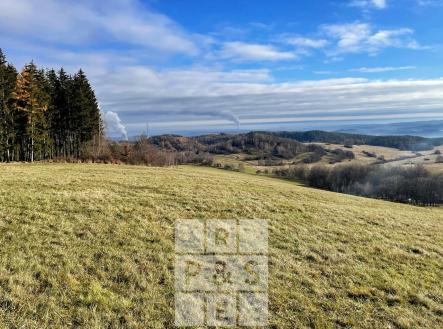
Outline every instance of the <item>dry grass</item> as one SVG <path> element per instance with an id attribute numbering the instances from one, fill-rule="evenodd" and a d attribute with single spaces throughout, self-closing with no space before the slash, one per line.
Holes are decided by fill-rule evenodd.
<path id="1" fill-rule="evenodd" d="M 420 208 L 310 189 L 276 179 L 207 168 L 183 167 L 162 169 L 131 166 L 61 164 L 0 165 L 0 327 L 11 328 L 170 328 L 173 322 L 173 225 L 176 218 L 268 218 L 270 222 L 270 279 L 269 283 L 271 326 L 277 328 L 436 328 L 443 326 L 443 209 Z"/>
<path id="2" fill-rule="evenodd" d="M 443 146 L 439 146 L 431 150 L 419 152 L 419 155 L 411 159 L 407 159 L 396 161 L 391 162 L 387 165 L 396 166 L 405 166 L 422 165 L 429 170 L 433 172 L 438 172 L 443 173 L 443 163 L 437 163 L 437 157 L 439 156 L 434 153 L 438 150 L 443 154 Z"/>
<path id="3" fill-rule="evenodd" d="M 342 145 L 338 144 L 333 144 L 315 143 L 322 146 L 330 150 L 339 149 L 346 150 L 354 152 L 357 161 L 361 161 L 370 163 L 375 161 L 376 159 L 369 157 L 363 153 L 364 151 L 374 153 L 378 156 L 383 156 L 386 160 L 390 161 L 402 157 L 411 157 L 415 155 L 412 151 L 404 151 L 393 148 L 377 146 L 365 145 L 355 145 L 351 148 L 346 148 Z"/>
<path id="4" fill-rule="evenodd" d="M 354 152 L 355 156 L 354 160 L 345 162 L 355 163 L 370 164 L 377 162 L 377 158 L 373 158 L 369 157 L 363 153 L 364 151 L 373 153 L 377 155 L 377 157 L 382 156 L 387 160 L 386 166 L 407 166 L 422 165 L 429 170 L 433 172 L 443 172 L 443 163 L 436 163 L 437 155 L 434 154 L 436 150 L 443 152 L 443 146 L 439 146 L 432 149 L 433 150 L 421 151 L 416 153 L 409 151 L 403 151 L 393 148 L 375 146 L 365 145 L 354 145 L 352 149 L 346 149 L 343 145 L 331 144 L 326 144 L 316 143 L 328 149 L 332 150 L 337 148 Z M 326 157 L 322 164 L 327 164 L 328 160 Z M 334 165 L 340 165 L 338 163 Z"/>
<path id="5" fill-rule="evenodd" d="M 405 167 L 415 165 L 423 165 L 429 170 L 433 172 L 443 172 L 443 163 L 436 163 L 437 155 L 433 154 L 436 150 L 440 150 L 443 154 L 443 146 L 437 147 L 431 150 L 416 153 L 409 151 L 403 151 L 392 148 L 364 145 L 354 145 L 352 149 L 346 148 L 342 145 L 336 144 L 314 143 L 323 147 L 328 150 L 341 149 L 347 151 L 352 151 L 355 155 L 355 159 L 332 163 L 335 157 L 329 156 L 324 156 L 321 161 L 309 164 L 303 164 L 303 160 L 308 154 L 302 154 L 292 159 L 286 160 L 281 160 L 283 165 L 267 166 L 259 166 L 257 160 L 245 161 L 245 154 L 215 155 L 215 162 L 219 163 L 223 166 L 227 164 L 237 167 L 242 163 L 246 173 L 254 173 L 259 170 L 263 173 L 266 169 L 272 175 L 272 171 L 293 167 L 295 162 L 299 165 L 303 165 L 309 168 L 320 165 L 331 166 L 338 166 L 344 164 L 364 164 L 368 165 L 381 162 L 378 157 L 382 156 L 388 161 L 385 166 L 396 166 Z M 369 157 L 364 152 L 376 153 L 376 157 Z"/>

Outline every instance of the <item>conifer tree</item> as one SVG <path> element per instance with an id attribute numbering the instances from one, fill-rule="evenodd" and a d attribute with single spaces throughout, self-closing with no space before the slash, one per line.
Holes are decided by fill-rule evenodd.
<path id="1" fill-rule="evenodd" d="M 57 96 L 60 88 L 58 79 L 55 70 L 51 69 L 46 73 L 46 77 L 48 86 L 49 101 L 47 113 L 47 117 L 49 133 L 50 137 L 52 140 L 51 158 L 54 156 L 58 157 L 61 143 L 60 132 L 60 121 L 57 104 L 56 103 Z"/>
<path id="2" fill-rule="evenodd" d="M 6 58 L 1 49 L 0 50 L 0 160 L 5 161 L 12 161 L 12 149 L 15 136 L 13 126 L 13 103 L 12 94 L 15 87 L 17 73 L 14 67 L 6 62 Z"/>
<path id="3" fill-rule="evenodd" d="M 82 70 L 80 70 L 74 77 L 71 90 L 72 90 L 72 116 L 71 120 L 73 127 L 72 127 L 75 143 L 75 148 L 76 156 L 80 156 L 80 146 L 91 140 L 99 134 L 101 122 L 100 121 L 100 113 L 97 101 L 93 89 L 92 89 L 86 76 Z"/>
<path id="4" fill-rule="evenodd" d="M 72 114 L 72 106 L 71 97 L 73 96 L 72 87 L 73 82 L 71 77 L 61 68 L 58 74 L 59 88 L 56 99 L 57 109 L 59 117 L 60 137 L 64 157 L 68 157 L 73 155 L 73 151 Z"/>
<path id="5" fill-rule="evenodd" d="M 47 79 L 49 87 L 49 98 L 50 98 L 47 117 L 49 122 L 50 135 L 54 143 L 54 153 L 57 157 L 62 156 L 66 157 L 71 155 L 69 151 L 70 139 L 69 140 L 70 134 L 69 132 L 70 128 L 70 109 L 69 96 L 72 79 L 66 73 L 63 68 L 57 73 L 53 69 L 47 72 Z"/>
<path id="6" fill-rule="evenodd" d="M 43 81 L 42 72 L 37 70 L 36 65 L 32 62 L 25 66 L 22 72 L 18 75 L 16 86 L 14 93 L 19 120 L 18 125 L 18 129 L 22 138 L 21 143 L 22 152 L 29 161 L 34 162 L 36 142 L 42 142 L 42 134 L 45 127 L 45 118 L 44 113 L 48 107 L 48 98 L 43 85 Z"/>
<path id="7" fill-rule="evenodd" d="M 27 161 L 42 160 L 57 157 L 73 157 L 77 158 L 84 155 L 86 148 L 90 151 L 95 142 L 101 140 L 99 135 L 103 128 L 97 101 L 93 90 L 84 72 L 81 70 L 73 77 L 66 73 L 63 68 L 57 73 L 53 70 L 45 71 L 37 68 L 33 62 L 27 64 L 19 75 L 12 65 L 8 64 L 0 48 L 0 161 Z"/>

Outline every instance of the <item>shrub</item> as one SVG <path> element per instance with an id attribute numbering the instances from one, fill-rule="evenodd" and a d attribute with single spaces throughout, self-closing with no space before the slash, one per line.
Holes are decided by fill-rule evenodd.
<path id="1" fill-rule="evenodd" d="M 376 158 L 377 156 L 377 154 L 373 152 L 366 151 L 362 151 L 363 154 L 367 156 L 372 158 Z"/>
<path id="2" fill-rule="evenodd" d="M 353 141 L 351 140 L 345 140 L 344 145 L 342 145 L 346 148 L 353 148 Z"/>
<path id="3" fill-rule="evenodd" d="M 277 176 L 289 179 L 296 180 L 301 180 L 305 181 L 307 177 L 307 173 L 308 169 L 304 166 L 301 165 L 293 167 L 286 169 L 276 170 L 275 173 Z"/>
<path id="4" fill-rule="evenodd" d="M 347 151 L 345 151 L 341 149 L 335 149 L 330 152 L 334 155 L 334 159 L 336 162 L 340 162 L 346 159 L 355 159 L 355 154 L 351 151 L 345 150 Z"/>
<path id="5" fill-rule="evenodd" d="M 307 164 L 312 163 L 314 163 L 320 161 L 325 153 L 319 150 L 315 150 L 315 151 L 309 154 L 303 161 L 303 162 Z"/>

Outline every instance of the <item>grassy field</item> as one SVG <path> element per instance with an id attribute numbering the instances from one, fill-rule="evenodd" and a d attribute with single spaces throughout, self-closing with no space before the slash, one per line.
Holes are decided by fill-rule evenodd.
<path id="1" fill-rule="evenodd" d="M 178 218 L 266 218 L 270 220 L 269 304 L 271 328 L 443 328 L 443 209 L 421 208 L 310 189 L 283 180 L 200 167 L 152 168 L 132 166 L 69 164 L 15 164 L 0 166 L 0 328 L 168 328 L 173 326 L 174 284 L 173 265 L 174 253 L 173 225 Z"/>
<path id="2" fill-rule="evenodd" d="M 381 161 L 377 158 L 381 156 L 387 161 L 384 166 L 394 166 L 405 167 L 417 165 L 422 165 L 432 172 L 443 172 L 443 163 L 436 163 L 437 156 L 434 151 L 438 150 L 443 153 L 443 146 L 435 147 L 434 149 L 417 153 L 410 151 L 403 151 L 392 148 L 364 145 L 354 145 L 352 149 L 347 148 L 342 145 L 336 144 L 314 143 L 323 147 L 328 150 L 341 149 L 345 151 L 351 151 L 355 154 L 355 159 L 349 160 L 344 160 L 340 162 L 333 162 L 334 158 L 330 155 L 324 156 L 320 161 L 306 165 L 303 160 L 308 154 L 302 154 L 295 158 L 287 160 L 281 160 L 281 165 L 260 166 L 257 160 L 245 160 L 246 154 L 217 155 L 214 157 L 215 163 L 219 163 L 222 167 L 227 164 L 238 168 L 239 165 L 243 165 L 244 172 L 249 173 L 255 173 L 258 171 L 262 173 L 267 172 L 271 175 L 274 171 L 292 167 L 296 165 L 303 165 L 307 168 L 320 165 L 331 167 L 346 164 L 359 164 L 372 165 Z M 377 157 L 369 157 L 364 152 L 374 153 Z"/>
<path id="3" fill-rule="evenodd" d="M 337 148 L 353 151 L 355 155 L 355 159 L 348 162 L 352 163 L 371 164 L 377 162 L 377 158 L 371 158 L 364 154 L 365 151 L 373 153 L 377 155 L 377 157 L 382 156 L 387 160 L 386 166 L 397 166 L 401 167 L 417 165 L 422 165 L 432 172 L 443 172 L 443 163 L 436 163 L 437 156 L 434 152 L 438 150 L 443 153 L 443 146 L 436 147 L 431 150 L 417 152 L 417 153 L 410 151 L 403 151 L 393 148 L 364 145 L 354 145 L 352 149 L 348 149 L 342 146 L 344 145 L 330 144 L 324 144 L 318 143 L 316 144 L 321 145 L 327 149 L 331 150 Z M 323 164 L 327 165 L 327 159 L 323 159 Z"/>

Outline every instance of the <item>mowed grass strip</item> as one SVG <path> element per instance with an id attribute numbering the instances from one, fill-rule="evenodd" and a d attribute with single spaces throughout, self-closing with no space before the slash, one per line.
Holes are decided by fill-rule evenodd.
<path id="1" fill-rule="evenodd" d="M 270 272 L 269 291 L 270 327 L 279 328 L 443 328 L 443 212 L 441 208 L 421 208 L 311 189 L 282 180 L 202 167 L 153 168 L 132 166 L 72 164 L 0 164 L 0 328 L 171 328 L 174 321 L 174 221 L 179 218 L 266 218 L 270 220 Z"/>

